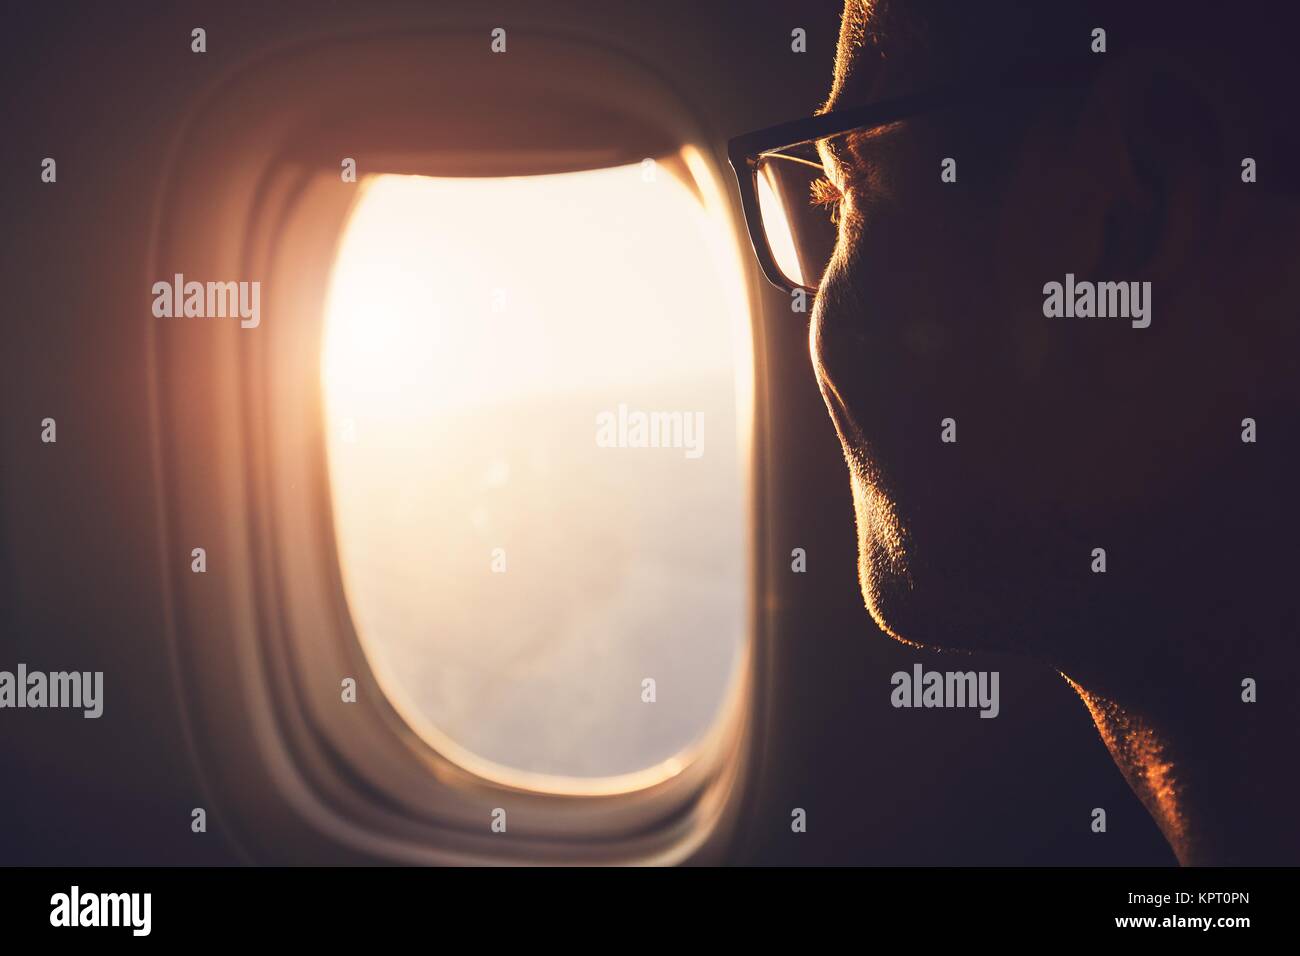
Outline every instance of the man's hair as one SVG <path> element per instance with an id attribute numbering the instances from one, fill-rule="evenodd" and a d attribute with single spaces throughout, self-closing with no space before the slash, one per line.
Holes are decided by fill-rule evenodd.
<path id="1" fill-rule="evenodd" d="M 1296 145 L 1295 99 L 1300 85 L 1300 55 L 1293 28 L 1300 18 L 1289 3 L 1266 3 L 1261 0 L 960 0 L 847 0 L 834 81 L 836 91 L 854 79 L 853 72 L 868 69 L 873 58 L 889 58 L 895 50 L 939 60 L 956 75 L 988 74 L 1020 62 L 1099 56 L 1159 55 L 1202 76 L 1229 103 L 1241 127 L 1260 139 L 1260 150 L 1277 153 Z M 1095 28 L 1106 30 L 1106 54 L 1090 54 Z"/>

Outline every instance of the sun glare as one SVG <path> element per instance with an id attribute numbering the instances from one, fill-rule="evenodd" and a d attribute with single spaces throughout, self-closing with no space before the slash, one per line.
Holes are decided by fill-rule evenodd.
<path id="1" fill-rule="evenodd" d="M 762 220 L 765 225 L 765 232 L 772 255 L 783 275 L 804 283 L 803 272 L 796 248 L 790 224 L 787 218 L 784 205 L 778 197 L 772 168 L 769 164 L 757 178 L 757 190 Z"/>
<path id="2" fill-rule="evenodd" d="M 744 447 L 739 437 L 748 412 L 747 319 L 735 243 L 720 243 L 720 213 L 664 167 L 650 178 L 639 165 L 568 174 L 485 180 L 380 175 L 368 181 L 342 236 L 327 301 L 322 378 L 334 523 L 345 593 L 360 640 L 381 684 L 399 711 L 434 747 L 478 772 L 546 789 L 601 791 L 644 785 L 681 769 L 727 706 L 745 636 Z M 598 439 L 598 422 L 639 412 L 681 414 L 700 424 L 699 455 L 677 447 L 612 447 Z"/>

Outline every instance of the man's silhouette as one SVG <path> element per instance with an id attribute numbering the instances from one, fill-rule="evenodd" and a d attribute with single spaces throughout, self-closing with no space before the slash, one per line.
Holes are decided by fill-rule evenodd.
<path id="1" fill-rule="evenodd" d="M 849 464 L 857 518 L 861 589 L 874 620 L 900 641 L 959 650 L 1010 650 L 1042 659 L 1077 689 L 1114 757 L 1184 863 L 1300 863 L 1297 773 L 1300 743 L 1296 436 L 1300 307 L 1300 169 L 1294 149 L 1296 53 L 1288 25 L 1251 6 L 1192 3 L 911 3 L 847 0 L 828 110 L 991 74 L 1016 61 L 1096 57 L 1094 74 L 1068 90 L 1009 93 L 980 104 L 933 111 L 822 150 L 828 177 L 839 192 L 840 240 L 817 296 L 809 340 L 815 369 Z M 1053 282 L 1150 282 L 1146 320 L 1053 313 L 1046 288 Z M 955 159 L 955 183 L 940 180 L 944 158 Z M 1105 52 L 1094 52 L 1094 29 L 1105 29 Z"/>

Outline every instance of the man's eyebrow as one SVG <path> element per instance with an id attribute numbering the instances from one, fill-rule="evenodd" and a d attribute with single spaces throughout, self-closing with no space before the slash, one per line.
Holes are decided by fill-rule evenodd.
<path id="1" fill-rule="evenodd" d="M 840 87 L 838 82 L 836 82 L 825 102 L 815 110 L 813 115 L 823 115 L 831 112 L 837 108 L 840 98 Z"/>

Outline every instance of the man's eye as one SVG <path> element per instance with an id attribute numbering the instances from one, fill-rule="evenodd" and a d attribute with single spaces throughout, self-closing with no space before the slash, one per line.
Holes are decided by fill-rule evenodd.
<path id="1" fill-rule="evenodd" d="M 839 188 L 826 177 L 820 177 L 811 183 L 810 192 L 810 200 L 813 205 L 830 209 L 831 222 L 838 222 L 840 207 L 843 196 Z"/>

